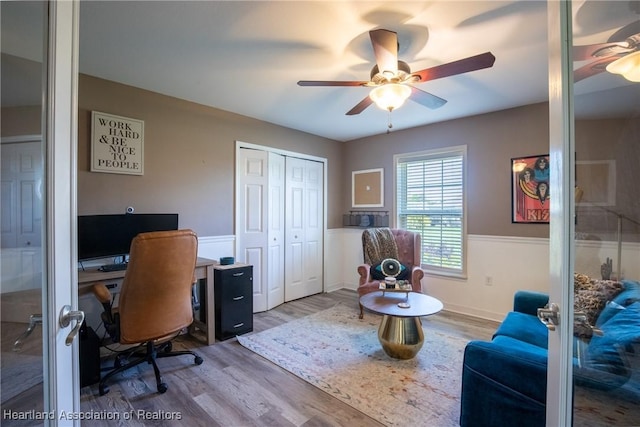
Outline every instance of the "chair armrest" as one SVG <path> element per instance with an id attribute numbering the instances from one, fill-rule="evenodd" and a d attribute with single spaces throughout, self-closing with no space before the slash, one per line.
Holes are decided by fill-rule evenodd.
<path id="1" fill-rule="evenodd" d="M 102 304 L 111 304 L 111 294 L 109 290 L 104 282 L 95 282 L 91 287 L 91 291 Z"/>
<path id="2" fill-rule="evenodd" d="M 549 298 L 548 294 L 534 291 L 517 291 L 514 296 L 514 311 L 537 316 L 537 309 L 545 306 L 548 302 Z"/>
<path id="3" fill-rule="evenodd" d="M 544 404 L 546 396 L 547 350 L 517 340 L 509 337 L 503 337 L 491 342 L 480 341 L 476 340 L 469 342 L 465 348 L 463 364 L 463 370 L 476 373 L 496 384 L 519 393 Z"/>
<path id="4" fill-rule="evenodd" d="M 424 272 L 421 267 L 417 266 L 416 266 L 412 268 L 411 278 L 411 282 L 413 291 L 422 293 L 422 287 L 421 280 L 424 276 Z"/>
<path id="5" fill-rule="evenodd" d="M 366 283 L 371 282 L 370 271 L 370 265 L 368 264 L 362 264 L 357 267 L 357 270 L 359 274 L 359 286 L 360 286 Z"/>
<path id="6" fill-rule="evenodd" d="M 464 427 L 517 425 L 530 427 L 537 426 L 544 426 L 545 418 L 547 355 L 545 350 L 528 348 L 526 343 L 518 343 L 515 339 L 510 343 L 508 338 L 504 345 L 493 342 L 470 341 L 465 348 L 462 377 L 460 426 Z"/>

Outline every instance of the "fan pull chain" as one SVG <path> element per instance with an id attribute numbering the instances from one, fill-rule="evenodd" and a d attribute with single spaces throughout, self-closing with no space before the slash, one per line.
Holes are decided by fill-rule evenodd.
<path id="1" fill-rule="evenodd" d="M 391 120 L 391 116 L 392 108 L 389 108 L 388 119 L 388 128 L 386 133 L 388 134 L 392 131 L 391 130 L 393 127 Z"/>

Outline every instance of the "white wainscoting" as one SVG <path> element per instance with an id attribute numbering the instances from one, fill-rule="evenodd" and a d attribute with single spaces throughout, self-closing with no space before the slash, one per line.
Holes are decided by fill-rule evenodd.
<path id="1" fill-rule="evenodd" d="M 198 237 L 198 257 L 210 259 L 218 261 L 222 257 L 231 257 L 235 256 L 235 235 L 224 235 L 222 236 L 210 236 Z"/>
<path id="2" fill-rule="evenodd" d="M 512 309 L 514 293 L 520 289 L 548 292 L 549 264 L 549 240 L 545 238 L 530 238 L 468 235 L 468 253 L 467 280 L 428 275 L 423 280 L 423 287 L 427 293 L 441 300 L 447 310 L 499 321 Z M 357 289 L 358 277 L 356 269 L 363 259 L 360 228 L 330 229 L 327 236 L 325 255 L 325 291 L 329 292 L 341 288 Z M 617 258 L 617 246 L 615 242 L 578 241 L 576 248 L 577 258 L 576 271 L 600 278 L 600 266 L 607 257 Z M 624 243 L 622 250 L 622 263 L 623 277 L 640 279 L 640 243 Z M 487 276 L 491 278 L 491 285 L 485 285 Z"/>

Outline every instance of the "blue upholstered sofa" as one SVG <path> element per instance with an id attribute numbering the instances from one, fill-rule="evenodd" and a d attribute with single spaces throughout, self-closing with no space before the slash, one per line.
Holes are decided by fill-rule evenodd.
<path id="1" fill-rule="evenodd" d="M 518 291 L 514 297 L 514 306 L 495 333 L 491 342 L 471 341 L 465 348 L 463 367 L 460 423 L 462 427 L 503 426 L 545 426 L 548 329 L 537 319 L 537 309 L 546 305 L 548 301 L 548 294 L 528 291 Z M 630 377 L 640 355 L 640 282 L 625 280 L 621 291 L 599 311 L 595 326 L 603 334 L 596 333 L 590 338 L 575 338 L 574 353 L 574 384 L 581 386 L 602 389 L 612 389 L 622 386 Z"/>

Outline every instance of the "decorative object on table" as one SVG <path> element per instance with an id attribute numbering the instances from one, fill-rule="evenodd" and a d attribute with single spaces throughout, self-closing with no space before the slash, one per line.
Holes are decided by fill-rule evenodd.
<path id="1" fill-rule="evenodd" d="M 355 171 L 352 172 L 352 207 L 358 207 L 362 208 L 373 207 L 384 207 L 384 195 L 383 191 L 384 185 L 383 168 L 372 169 Z"/>
<path id="2" fill-rule="evenodd" d="M 235 258 L 230 256 L 228 257 L 221 257 L 219 261 L 220 264 L 223 265 L 230 265 L 235 263 Z"/>
<path id="3" fill-rule="evenodd" d="M 388 289 L 395 289 L 396 287 L 396 281 L 395 277 L 386 277 L 385 280 L 385 288 Z"/>
<path id="4" fill-rule="evenodd" d="M 601 271 L 602 279 L 605 280 L 610 280 L 612 271 L 613 271 L 612 260 L 611 258 L 607 257 L 606 262 L 601 265 Z"/>
<path id="5" fill-rule="evenodd" d="M 363 227 L 363 216 L 368 216 L 368 223 L 365 227 L 389 227 L 389 211 L 350 211 L 350 213 L 343 215 L 343 226 L 348 226 Z"/>
<path id="6" fill-rule="evenodd" d="M 549 192 L 549 154 L 535 156 L 515 158 L 511 159 L 512 212 L 512 223 L 549 223 L 551 196 Z"/>

